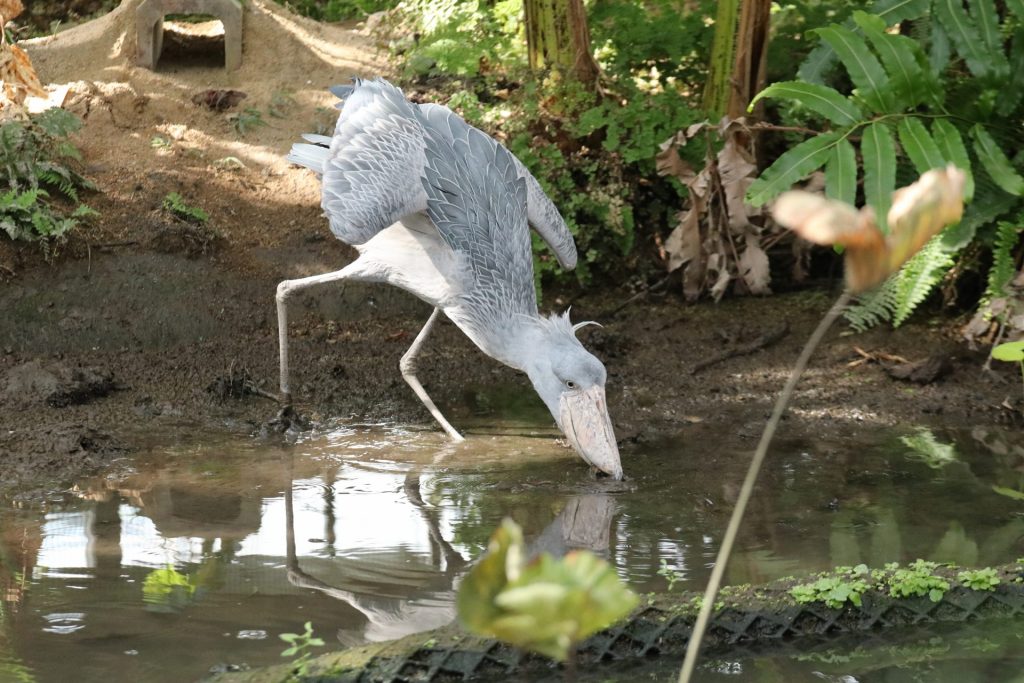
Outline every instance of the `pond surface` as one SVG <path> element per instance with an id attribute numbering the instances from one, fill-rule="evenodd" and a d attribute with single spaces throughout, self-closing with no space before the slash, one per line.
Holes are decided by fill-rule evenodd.
<path id="1" fill-rule="evenodd" d="M 42 510 L 5 505 L 0 514 L 0 681 L 186 681 L 199 679 L 217 664 L 278 664 L 282 633 L 301 632 L 305 621 L 333 647 L 394 638 L 449 623 L 458 583 L 505 515 L 521 524 L 534 551 L 585 547 L 605 556 L 636 591 L 702 588 L 757 435 L 723 435 L 698 423 L 669 442 L 624 447 L 625 482 L 597 481 L 571 452 L 533 422 L 473 425 L 464 444 L 452 445 L 441 434 L 385 426 L 347 426 L 325 431 L 287 447 L 236 434 L 196 434 L 186 427 L 151 435 L 153 447 L 128 462 L 128 473 L 86 479 L 53 494 Z M 919 557 L 970 565 L 1000 564 L 1024 555 L 1024 437 L 1001 429 L 883 431 L 851 426 L 848 434 L 777 440 L 727 574 L 728 583 L 758 582 L 843 565 L 907 562 Z M 967 655 L 897 660 L 888 669 L 874 656 L 870 667 L 827 655 L 809 661 L 778 653 L 709 661 L 702 680 L 815 681 L 850 674 L 860 681 L 921 680 L 1022 680 L 1020 623 L 1013 628 L 983 627 L 996 643 L 971 650 L 960 631 L 949 635 Z M 670 680 L 673 661 L 643 678 Z M 842 651 L 852 657 L 860 646 L 853 642 Z"/>

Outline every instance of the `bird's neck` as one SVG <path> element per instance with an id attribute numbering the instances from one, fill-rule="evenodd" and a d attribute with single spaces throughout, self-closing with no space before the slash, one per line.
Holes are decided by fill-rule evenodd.
<path id="1" fill-rule="evenodd" d="M 531 316 L 520 314 L 489 322 L 486 326 L 474 324 L 475 320 L 460 321 L 460 317 L 455 310 L 448 313 L 452 319 L 483 352 L 508 366 L 521 371 L 528 372 L 532 362 L 536 357 L 538 348 L 543 346 L 542 331 L 539 325 L 535 324 L 534 318 L 539 319 L 537 314 Z"/>

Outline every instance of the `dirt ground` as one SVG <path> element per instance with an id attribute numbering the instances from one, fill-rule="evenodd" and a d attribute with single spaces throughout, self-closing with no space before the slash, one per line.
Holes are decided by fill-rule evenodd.
<path id="1" fill-rule="evenodd" d="M 364 32 L 307 21 L 265 0 L 250 0 L 246 6 L 243 68 L 230 74 L 196 51 L 218 39 L 203 25 L 175 40 L 156 73 L 134 66 L 134 0 L 128 0 L 101 19 L 25 45 L 44 83 L 71 85 L 66 106 L 86 121 L 78 139 L 89 174 L 101 190 L 86 199 L 102 216 L 78 232 L 52 264 L 44 262 L 39 246 L 0 241 L 0 479 L 12 486 L 45 479 L 55 483 L 102 466 L 136 449 L 142 434 L 154 427 L 225 428 L 264 438 L 278 406 L 252 389 L 274 392 L 278 375 L 274 290 L 278 281 L 338 269 L 356 254 L 331 236 L 319 208 L 318 182 L 310 173 L 284 162 L 290 143 L 329 119 L 334 99 L 324 88 L 357 75 L 389 74 L 389 67 Z M 608 365 L 610 410 L 624 453 L 634 444 L 678 434 L 697 423 L 751 436 L 751 448 L 800 348 L 834 297 L 824 290 L 687 307 L 675 292 L 652 293 L 630 302 L 633 292 L 607 288 L 547 295 L 544 307 L 560 310 L 572 304 L 574 320 L 595 319 L 605 326 L 581 330 L 581 339 Z M 897 424 L 970 425 L 1018 419 L 1020 379 L 1009 366 L 983 370 L 984 353 L 970 350 L 956 338 L 956 320 L 920 318 L 903 328 L 852 336 L 839 324 L 829 335 L 797 393 L 790 417 L 818 431 Z M 431 424 L 429 415 L 400 377 L 398 361 L 429 314 L 429 307 L 404 293 L 378 285 L 325 286 L 290 303 L 294 391 L 302 411 L 318 419 L 335 417 Z M 452 325 L 445 324 L 431 337 L 421 363 L 422 382 L 454 423 L 473 412 L 474 391 L 509 385 L 529 396 L 527 378 L 485 357 Z M 941 359 L 945 375 L 926 385 L 892 379 L 878 360 L 864 361 L 856 349 L 914 360 Z M 209 228 L 178 222 L 159 207 L 170 191 L 210 213 Z M 195 94 L 224 87 L 247 94 L 241 105 L 222 113 L 192 102 Z M 263 123 L 240 135 L 230 117 L 247 107 L 260 111 Z M 697 365 L 767 336 L 765 348 L 699 369 Z"/>

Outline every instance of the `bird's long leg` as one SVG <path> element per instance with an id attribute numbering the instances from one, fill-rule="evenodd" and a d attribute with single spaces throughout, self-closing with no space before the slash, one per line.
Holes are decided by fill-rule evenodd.
<path id="1" fill-rule="evenodd" d="M 430 317 L 408 350 L 400 360 L 400 369 L 403 377 L 433 416 L 454 441 L 462 441 L 463 437 L 455 430 L 438 409 L 421 384 L 415 374 L 416 370 L 416 357 L 430 332 L 441 310 L 436 307 Z"/>
<path id="2" fill-rule="evenodd" d="M 349 266 L 341 270 L 294 280 L 286 280 L 279 283 L 277 287 L 276 298 L 279 334 L 280 372 L 280 387 L 281 401 L 285 407 L 290 406 L 291 402 L 291 395 L 289 383 L 288 328 L 287 301 L 288 297 L 297 291 L 314 285 L 341 280 L 351 275 L 353 263 Z"/>

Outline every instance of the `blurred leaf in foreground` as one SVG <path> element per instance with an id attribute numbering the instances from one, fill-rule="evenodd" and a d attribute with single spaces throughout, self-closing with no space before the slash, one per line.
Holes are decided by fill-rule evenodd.
<path id="1" fill-rule="evenodd" d="M 460 587 L 457 602 L 460 619 L 467 629 L 479 635 L 494 637 L 563 662 L 579 642 L 627 615 L 637 604 L 637 596 L 625 586 L 608 563 L 587 551 L 575 551 L 558 560 L 546 553 L 526 565 L 521 528 L 507 518 L 491 537 L 487 554 L 467 576 Z"/>
<path id="2" fill-rule="evenodd" d="M 945 227 L 958 222 L 963 212 L 964 172 L 950 164 L 947 168 L 928 171 L 916 182 L 895 192 L 887 216 L 888 234 L 882 234 L 873 211 L 869 206 L 858 210 L 846 203 L 803 191 L 791 191 L 780 196 L 773 208 L 774 219 L 780 224 L 793 230 L 804 239 L 823 245 L 842 245 L 845 249 L 846 276 L 848 287 L 855 293 L 870 289 L 887 278 Z"/>

